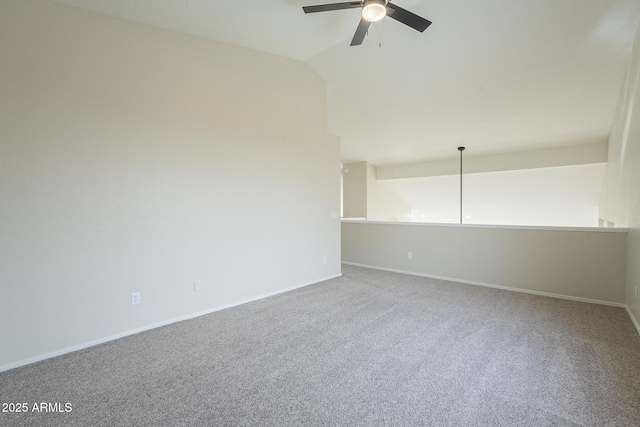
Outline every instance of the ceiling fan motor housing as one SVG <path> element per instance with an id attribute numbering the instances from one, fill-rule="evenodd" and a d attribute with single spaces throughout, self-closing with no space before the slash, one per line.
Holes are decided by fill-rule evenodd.
<path id="1" fill-rule="evenodd" d="M 377 22 L 383 19 L 386 15 L 386 8 L 387 0 L 364 0 L 363 2 L 362 17 L 369 22 Z"/>

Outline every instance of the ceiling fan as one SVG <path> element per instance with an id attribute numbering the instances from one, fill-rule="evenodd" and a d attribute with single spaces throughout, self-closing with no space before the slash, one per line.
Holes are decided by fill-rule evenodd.
<path id="1" fill-rule="evenodd" d="M 312 13 L 354 8 L 362 8 L 362 17 L 350 45 L 361 45 L 367 33 L 370 23 L 379 21 L 388 16 L 418 31 L 423 32 L 432 22 L 402 8 L 386 0 L 364 0 L 311 6 L 303 6 L 304 13 Z"/>

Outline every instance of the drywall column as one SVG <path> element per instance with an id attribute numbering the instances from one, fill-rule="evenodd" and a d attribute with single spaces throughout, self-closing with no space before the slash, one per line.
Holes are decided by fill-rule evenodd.
<path id="1" fill-rule="evenodd" d="M 343 164 L 343 216 L 346 218 L 367 218 L 367 162 L 358 162 L 358 163 Z"/>

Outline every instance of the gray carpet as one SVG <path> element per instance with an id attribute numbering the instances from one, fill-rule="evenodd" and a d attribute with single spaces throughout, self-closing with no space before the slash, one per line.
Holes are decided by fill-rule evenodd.
<path id="1" fill-rule="evenodd" d="M 0 414 L 0 425 L 64 425 L 109 426 L 118 425 L 323 426 L 640 426 L 640 339 L 624 309 L 509 292 L 344 265 L 344 277 L 136 335 L 10 371 L 0 373 L 0 402 L 71 402 L 72 413 Z"/>

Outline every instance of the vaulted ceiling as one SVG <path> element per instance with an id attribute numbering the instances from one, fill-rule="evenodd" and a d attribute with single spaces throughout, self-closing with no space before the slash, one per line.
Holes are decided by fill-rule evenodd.
<path id="1" fill-rule="evenodd" d="M 301 6 L 337 2 L 341 0 L 236 0 L 224 2 L 205 0 L 54 0 L 61 3 L 143 23 L 303 61 L 326 80 L 328 89 L 328 131 L 341 137 L 343 162 L 368 161 L 378 166 L 457 156 L 456 146 L 467 145 L 469 155 L 605 141 L 608 135 L 640 14 L 640 3 L 636 0 L 487 0 L 480 2 L 465 0 L 394 0 L 396 4 L 434 22 L 423 34 L 388 18 L 371 26 L 362 46 L 349 47 L 360 17 L 360 8 L 304 15 Z"/>

